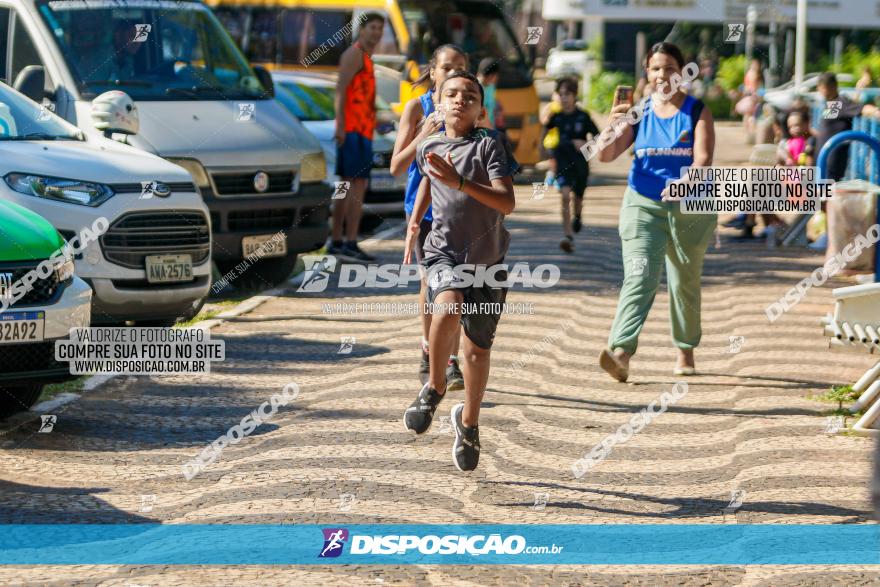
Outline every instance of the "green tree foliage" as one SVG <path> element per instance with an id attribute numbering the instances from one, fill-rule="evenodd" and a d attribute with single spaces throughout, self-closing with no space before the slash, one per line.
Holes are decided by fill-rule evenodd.
<path id="1" fill-rule="evenodd" d="M 831 70 L 837 73 L 848 73 L 853 75 L 857 80 L 861 74 L 864 67 L 868 67 L 876 85 L 880 79 L 880 54 L 877 50 L 863 51 L 856 46 L 850 45 L 844 52 L 839 66 L 830 66 Z"/>
<path id="2" fill-rule="evenodd" d="M 735 55 L 735 56 L 719 59 L 716 81 L 725 91 L 735 90 L 743 84 L 747 62 L 746 55 Z"/>
<path id="3" fill-rule="evenodd" d="M 632 75 L 617 71 L 604 71 L 592 76 L 590 84 L 590 90 L 588 100 L 588 108 L 593 111 L 605 113 L 609 112 L 613 101 L 615 88 L 619 85 L 626 85 L 635 86 L 635 81 Z"/>

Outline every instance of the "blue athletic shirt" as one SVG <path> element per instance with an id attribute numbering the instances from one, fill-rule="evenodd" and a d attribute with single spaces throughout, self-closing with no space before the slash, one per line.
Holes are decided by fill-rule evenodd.
<path id="1" fill-rule="evenodd" d="M 687 96 L 678 112 L 670 118 L 660 118 L 654 113 L 652 99 L 648 100 L 645 105 L 643 118 L 635 128 L 634 152 L 635 156 L 628 179 L 629 186 L 641 195 L 656 200 L 661 200 L 661 193 L 668 181 L 681 178 L 681 168 L 692 165 L 694 154 L 694 129 L 697 121 L 692 118 L 692 111 L 697 101 L 693 96 Z"/>
<path id="2" fill-rule="evenodd" d="M 408 215 L 412 213 L 420 184 L 422 177 L 423 177 L 414 159 L 408 170 L 408 174 L 404 205 L 405 211 Z M 420 103 L 422 107 L 425 118 L 434 112 L 434 105 L 432 97 L 432 92 L 429 91 L 419 97 Z M 433 221 L 432 210 L 430 205 L 424 217 L 424 220 Z M 441 125 L 440 130 L 445 130 L 445 126 Z"/>

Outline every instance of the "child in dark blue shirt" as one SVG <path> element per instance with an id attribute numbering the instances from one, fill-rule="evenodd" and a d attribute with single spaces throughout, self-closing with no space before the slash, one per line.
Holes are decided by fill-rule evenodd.
<path id="1" fill-rule="evenodd" d="M 556 178 L 562 194 L 562 217 L 564 236 L 560 243 L 560 248 L 568 254 L 574 251 L 574 233 L 580 231 L 582 226 L 581 216 L 584 192 L 587 186 L 589 174 L 589 166 L 586 159 L 580 150 L 586 142 L 589 135 L 595 136 L 600 133 L 589 114 L 576 105 L 578 82 L 571 78 L 562 78 L 557 83 L 556 90 L 562 105 L 562 111 L 552 114 L 545 128 L 545 132 L 556 128 L 559 135 L 558 145 L 553 150 L 553 155 L 556 161 Z"/>

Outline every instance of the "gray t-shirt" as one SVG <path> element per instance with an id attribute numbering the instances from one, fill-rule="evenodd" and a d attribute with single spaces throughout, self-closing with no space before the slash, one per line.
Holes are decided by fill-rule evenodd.
<path id="1" fill-rule="evenodd" d="M 450 138 L 443 132 L 427 137 L 418 148 L 416 160 L 420 172 L 431 184 L 433 223 L 424 245 L 425 259 L 429 263 L 433 257 L 442 256 L 457 264 L 490 265 L 502 261 L 508 250 L 510 236 L 503 223 L 504 215 L 453 187 L 449 187 L 431 177 L 427 172 L 426 154 L 430 152 L 445 158 L 448 152 L 455 168 L 467 180 L 485 185 L 491 185 L 491 180 L 513 175 L 517 168 L 517 163 L 509 151 L 503 138 L 497 131 L 488 129 L 475 129 L 469 136 L 462 138 Z"/>

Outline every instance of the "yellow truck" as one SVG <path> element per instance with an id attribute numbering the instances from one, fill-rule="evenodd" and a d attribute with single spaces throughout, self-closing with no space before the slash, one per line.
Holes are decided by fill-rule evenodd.
<path id="1" fill-rule="evenodd" d="M 521 47 L 527 39 L 518 39 L 507 16 L 494 2 L 487 0 L 356 0 L 206 0 L 252 63 L 279 70 L 336 70 L 341 53 L 351 44 L 359 17 L 365 12 L 379 12 L 386 16 L 385 33 L 374 55 L 374 62 L 392 67 L 402 72 L 400 99 L 396 107 L 398 113 L 406 101 L 421 94 L 425 89 L 412 87 L 411 82 L 426 65 L 434 48 L 445 43 L 455 43 L 463 47 L 470 57 L 472 70 L 484 56 L 499 59 L 500 72 L 496 95 L 503 111 L 505 127 L 516 157 L 521 164 L 532 165 L 538 162 L 541 130 L 538 118 L 539 100 L 533 82 L 531 67 Z"/>

